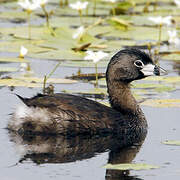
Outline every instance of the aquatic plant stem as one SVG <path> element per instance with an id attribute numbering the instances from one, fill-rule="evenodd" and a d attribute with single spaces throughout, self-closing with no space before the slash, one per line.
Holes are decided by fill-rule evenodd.
<path id="1" fill-rule="evenodd" d="M 88 16 L 88 12 L 89 8 L 87 6 L 86 11 L 86 16 Z"/>
<path id="2" fill-rule="evenodd" d="M 69 3 L 68 0 L 65 0 L 65 4 L 67 7 Z"/>
<path id="3" fill-rule="evenodd" d="M 149 43 L 147 44 L 147 48 L 149 52 L 150 57 L 152 58 L 152 45 L 153 44 Z"/>
<path id="4" fill-rule="evenodd" d="M 112 15 L 115 16 L 116 14 L 114 3 L 112 3 Z"/>
<path id="5" fill-rule="evenodd" d="M 45 15 L 46 19 L 46 24 L 49 29 L 49 15 L 45 8 L 45 7 L 44 3 L 42 6 L 41 4 L 41 7 Z"/>
<path id="6" fill-rule="evenodd" d="M 157 10 L 157 6 L 158 2 L 159 1 L 155 0 L 154 5 L 154 11 L 156 11 Z"/>
<path id="7" fill-rule="evenodd" d="M 54 31 L 51 27 L 49 21 L 49 15 L 45 8 L 45 4 L 41 5 L 41 7 L 45 15 L 46 19 L 46 25 L 50 32 L 52 36 L 55 36 L 55 32 Z"/>
<path id="8" fill-rule="evenodd" d="M 47 81 L 53 74 L 59 66 L 61 63 L 62 62 L 58 62 L 56 65 L 49 74 L 44 76 L 43 87 L 43 93 L 45 93 L 45 90 Z"/>
<path id="9" fill-rule="evenodd" d="M 80 17 L 80 21 L 83 26 L 82 15 L 82 10 L 78 10 L 79 15 Z"/>
<path id="10" fill-rule="evenodd" d="M 31 40 L 31 28 L 30 19 L 31 11 L 27 11 L 28 19 L 28 39 Z"/>
<path id="11" fill-rule="evenodd" d="M 157 48 L 155 52 L 155 55 L 158 57 L 159 54 L 160 50 L 161 43 L 162 29 L 162 25 L 163 27 L 162 23 L 160 24 L 159 25 L 159 37 L 157 45 Z M 158 63 L 159 59 L 160 58 L 157 58 L 156 60 L 155 58 L 155 63 Z"/>
<path id="12" fill-rule="evenodd" d="M 96 0 L 94 0 L 94 1 L 93 14 L 94 17 L 96 14 Z"/>
<path id="13" fill-rule="evenodd" d="M 143 9 L 144 14 L 145 13 L 148 13 L 149 11 L 150 2 L 151 1 L 147 0 L 145 5 Z"/>
<path id="14" fill-rule="evenodd" d="M 97 88 L 98 84 L 98 72 L 97 63 L 95 63 L 95 69 L 96 77 L 96 81 L 95 85 Z"/>
<path id="15" fill-rule="evenodd" d="M 59 6 L 62 7 L 63 5 L 63 0 L 60 0 L 59 2 Z"/>
<path id="16" fill-rule="evenodd" d="M 43 84 L 43 94 L 45 94 L 46 83 L 47 81 L 47 76 L 45 74 Z"/>
<path id="17" fill-rule="evenodd" d="M 163 23 L 159 24 L 159 33 L 158 46 L 158 51 L 159 53 L 161 43 L 162 29 L 162 24 Z"/>

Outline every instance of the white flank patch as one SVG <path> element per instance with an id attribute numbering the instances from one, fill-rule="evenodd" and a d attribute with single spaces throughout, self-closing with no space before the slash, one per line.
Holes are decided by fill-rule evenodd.
<path id="1" fill-rule="evenodd" d="M 9 123 L 9 125 L 8 125 L 10 129 L 17 130 L 21 128 L 23 124 L 24 123 L 28 121 L 36 122 L 37 126 L 39 124 L 49 124 L 47 123 L 51 122 L 50 117 L 50 115 L 48 111 L 44 108 L 39 108 L 29 107 L 25 105 L 22 105 L 18 106 L 13 116 L 13 117 Z"/>
<path id="2" fill-rule="evenodd" d="M 23 118 L 27 117 L 27 116 L 30 112 L 30 108 L 24 105 L 19 105 L 21 106 L 18 106 L 15 113 L 15 117 L 18 118 Z"/>

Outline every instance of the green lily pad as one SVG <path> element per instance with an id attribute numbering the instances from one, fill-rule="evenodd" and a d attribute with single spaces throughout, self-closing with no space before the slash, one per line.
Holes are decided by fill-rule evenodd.
<path id="1" fill-rule="evenodd" d="M 13 37 L 23 39 L 27 39 L 29 38 L 28 31 L 28 27 L 24 27 L 20 26 L 22 27 L 5 28 L 1 28 L 0 31 L 0 33 L 7 35 L 13 35 Z M 46 28 L 42 27 L 36 27 L 32 26 L 31 29 L 31 36 L 32 40 L 36 40 L 49 39 L 47 38 L 52 35 L 50 33 Z"/>
<path id="2" fill-rule="evenodd" d="M 178 54 L 170 54 L 162 56 L 162 59 L 169 60 L 179 61 L 180 59 L 180 53 Z"/>
<path id="3" fill-rule="evenodd" d="M 146 164 L 137 164 L 125 163 L 123 164 L 108 164 L 104 166 L 103 167 L 107 169 L 122 170 L 143 170 L 156 169 L 160 167 L 158 166 Z"/>
<path id="4" fill-rule="evenodd" d="M 53 17 L 51 21 L 51 26 L 56 27 L 69 27 L 69 24 L 76 26 L 81 26 L 80 18 L 79 16 L 75 17 L 59 17 L 55 16 L 57 17 Z M 94 22 L 94 18 L 92 17 L 83 17 L 82 20 L 87 24 L 93 24 Z"/>
<path id="5" fill-rule="evenodd" d="M 159 29 L 154 27 L 140 27 L 142 26 L 133 27 L 131 26 L 128 30 L 124 31 L 120 30 L 119 31 L 114 29 L 115 30 L 112 30 L 108 33 L 104 34 L 103 37 L 107 37 L 105 38 L 112 37 L 126 39 L 137 40 L 135 41 L 145 40 L 158 41 L 159 35 Z M 162 28 L 162 35 L 161 37 L 162 41 L 167 40 L 168 38 L 167 29 Z M 145 32 L 147 33 L 144 33 Z"/>
<path id="6" fill-rule="evenodd" d="M 180 81 L 180 77 L 178 76 L 172 76 L 166 77 L 168 76 L 164 77 L 166 76 L 162 77 L 164 76 L 153 76 L 155 77 L 151 76 L 152 77 L 148 77 L 141 81 L 160 81 L 168 83 L 179 83 Z"/>
<path id="7" fill-rule="evenodd" d="M 63 84 L 68 84 L 77 83 L 77 81 L 75 80 L 66 79 L 56 78 L 48 78 L 47 81 L 47 83 L 60 84 L 58 83 Z M 42 83 L 44 82 L 44 78 L 32 77 L 18 77 L 17 79 L 24 81 L 38 83 Z"/>
<path id="8" fill-rule="evenodd" d="M 31 87 L 43 87 L 44 78 L 30 77 L 16 77 L 18 78 L 6 79 L 0 79 L 0 86 L 14 86 Z M 74 80 L 65 79 L 63 79 L 57 78 L 59 79 L 53 78 L 49 78 L 47 81 L 47 83 L 60 84 L 70 84 L 78 82 Z"/>
<path id="9" fill-rule="evenodd" d="M 18 39 L 20 40 L 14 40 L 3 42 L 0 43 L 0 51 L 5 52 L 15 52 L 19 53 L 20 51 L 20 49 L 22 45 L 26 47 L 28 49 L 28 53 L 27 56 L 30 53 L 41 53 L 46 52 L 50 50 L 52 50 L 52 48 L 42 47 L 40 47 L 40 44 L 45 42 L 41 40 L 39 41 L 33 41 L 29 42 L 29 40 L 22 40 Z"/>
<path id="10" fill-rule="evenodd" d="M 14 72 L 18 71 L 18 69 L 13 67 L 0 67 L 0 72 Z"/>
<path id="11" fill-rule="evenodd" d="M 131 84 L 132 90 L 133 88 L 136 92 L 140 91 L 137 89 L 149 89 L 147 90 L 151 89 L 156 92 L 168 92 L 176 90 L 177 89 L 173 86 L 164 84 L 150 83 L 140 83 L 134 82 Z M 105 86 L 106 88 L 106 79 L 104 78 L 102 78 L 98 80 L 98 84 L 101 86 Z M 95 83 L 95 81 L 92 81 L 90 82 Z"/>
<path id="12" fill-rule="evenodd" d="M 115 17 L 111 17 L 113 18 L 108 19 L 108 23 L 114 26 L 118 29 L 123 29 L 127 30 L 130 25 L 131 24 L 127 23 L 129 22 L 122 19 Z"/>
<path id="13" fill-rule="evenodd" d="M 180 141 L 178 140 L 165 140 L 167 141 L 163 141 L 162 143 L 168 145 L 173 145 L 180 146 Z"/>
<path id="14" fill-rule="evenodd" d="M 65 61 L 63 60 L 68 60 L 77 61 L 75 62 L 68 62 L 70 63 L 62 62 L 62 64 L 60 65 L 64 66 L 68 66 L 68 64 L 70 64 L 69 66 L 74 66 L 72 67 L 76 66 L 77 67 L 78 65 L 77 60 L 83 60 L 83 59 L 85 55 L 85 53 L 83 52 L 76 52 L 72 50 L 66 50 L 60 51 L 60 50 L 58 51 L 52 50 L 50 51 L 49 51 L 41 53 L 33 54 L 35 53 L 29 53 L 28 56 L 34 58 L 46 59 L 51 60 L 60 60 Z"/>
<path id="15" fill-rule="evenodd" d="M 81 57 L 82 61 L 74 61 L 62 62 L 61 66 L 70 67 L 93 67 L 94 69 L 95 65 L 92 61 L 83 60 Z M 99 61 L 97 65 L 99 67 L 107 67 L 108 61 Z"/>
<path id="16" fill-rule="evenodd" d="M 0 13 L 0 18 L 2 19 L 6 19 L 10 20 L 19 19 L 27 20 L 27 13 L 24 11 L 5 11 Z M 31 20 L 35 18 L 34 14 L 35 13 L 31 14 Z"/>
<path id="17" fill-rule="evenodd" d="M 13 86 L 17 87 L 15 86 L 20 87 L 33 87 L 31 88 L 39 87 L 43 87 L 42 84 L 33 83 L 29 82 L 22 81 L 17 79 L 0 79 L 0 86 Z"/>
<path id="18" fill-rule="evenodd" d="M 21 58 L 5 57 L 0 57 L 0 62 L 6 62 L 15 63 L 19 63 L 30 62 L 28 60 Z"/>
<path id="19" fill-rule="evenodd" d="M 169 85 L 164 84 L 160 84 L 154 83 L 155 84 L 149 83 L 132 83 L 132 87 L 134 88 L 147 89 L 152 89 L 157 92 L 168 92 L 176 90 L 177 89 Z"/>
<path id="20" fill-rule="evenodd" d="M 132 40 L 121 40 L 117 41 L 113 40 L 111 40 L 104 43 L 107 45 L 107 48 L 104 49 L 107 51 L 111 51 L 114 55 L 115 52 L 119 51 L 119 49 L 123 48 L 125 46 L 133 46 L 137 45 L 136 41 Z"/>
<path id="21" fill-rule="evenodd" d="M 107 95 L 107 89 L 105 88 L 95 88 L 91 89 L 85 90 L 78 91 L 80 90 L 64 90 L 64 92 L 74 94 L 85 94 L 92 95 L 96 94 L 103 95 Z"/>
<path id="22" fill-rule="evenodd" d="M 110 103 L 108 102 L 102 101 L 98 102 L 106 106 L 111 107 Z"/>
<path id="23" fill-rule="evenodd" d="M 180 99 L 150 99 L 152 100 L 147 100 L 141 103 L 141 105 L 156 107 L 168 108 L 173 107 L 180 107 Z"/>

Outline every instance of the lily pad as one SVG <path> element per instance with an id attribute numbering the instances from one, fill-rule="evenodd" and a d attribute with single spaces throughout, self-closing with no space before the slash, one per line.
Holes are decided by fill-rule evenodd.
<path id="1" fill-rule="evenodd" d="M 27 13 L 24 11 L 5 11 L 0 13 L 0 18 L 2 19 L 6 19 L 11 20 L 18 19 L 27 20 Z M 34 13 L 31 15 L 31 20 L 35 18 Z"/>
<path id="2" fill-rule="evenodd" d="M 180 53 L 178 54 L 171 54 L 163 56 L 162 59 L 169 60 L 179 61 L 180 59 Z"/>
<path id="3" fill-rule="evenodd" d="M 92 61 L 83 60 L 81 61 L 74 61 L 62 62 L 61 66 L 70 67 L 93 67 L 94 69 L 95 65 Z M 107 67 L 108 61 L 99 61 L 97 65 L 99 67 Z"/>
<path id="4" fill-rule="evenodd" d="M 18 38 L 23 39 L 27 39 L 29 38 L 28 31 L 28 27 L 24 27 L 20 26 L 22 27 L 5 28 L 1 28 L 0 31 L 0 33 L 7 35 L 14 35 L 12 36 Z M 45 28 L 43 27 L 36 27 L 32 26 L 31 29 L 31 37 L 33 40 L 37 40 L 48 39 L 48 36 L 51 36 L 50 32 Z"/>
<path id="5" fill-rule="evenodd" d="M 103 167 L 107 169 L 122 170 L 143 170 L 156 169 L 160 167 L 158 166 L 146 164 L 137 164 L 125 163 L 123 164 L 108 164 L 104 166 Z"/>
<path id="6" fill-rule="evenodd" d="M 19 87 L 17 86 L 22 87 L 33 87 L 31 88 L 38 87 L 42 87 L 42 84 L 40 84 L 28 82 L 21 81 L 17 79 L 0 79 L 0 86 L 13 86 L 17 87 L 15 86 Z"/>
<path id="7" fill-rule="evenodd" d="M 20 49 L 20 48 L 22 45 L 26 47 L 28 50 L 28 52 L 27 57 L 29 53 L 41 53 L 46 52 L 50 50 L 52 50 L 52 48 L 44 47 L 40 47 L 41 44 L 45 42 L 42 40 L 36 41 L 38 40 L 29 42 L 29 40 L 23 40 L 17 39 L 19 40 L 10 40 L 5 42 L 1 42 L 0 45 L 0 51 L 5 52 L 14 52 L 19 53 Z"/>
<path id="8" fill-rule="evenodd" d="M 133 88 L 140 89 L 152 89 L 157 92 L 167 92 L 176 90 L 177 89 L 169 85 L 164 84 L 160 84 L 154 83 L 155 84 L 149 83 L 133 83 L 132 86 Z"/>
<path id="9" fill-rule="evenodd" d="M 4 62 L 17 63 L 21 63 L 28 62 L 28 60 L 21 58 L 5 57 L 0 57 L 0 62 Z"/>
<path id="10" fill-rule="evenodd" d="M 71 17 L 73 16 L 67 17 L 69 16 L 65 17 L 57 17 L 57 16 L 52 18 L 51 23 L 52 26 L 55 27 L 65 27 L 65 26 L 69 27 L 70 24 L 74 26 L 79 26 L 81 25 L 80 18 L 77 14 L 77 17 Z M 83 17 L 82 19 L 86 24 L 90 24 L 94 23 L 94 18 L 92 17 Z"/>
<path id="11" fill-rule="evenodd" d="M 63 84 L 68 84 L 77 83 L 77 81 L 75 80 L 66 79 L 56 78 L 48 78 L 47 81 L 47 83 L 60 84 L 58 83 Z M 32 77 L 18 77 L 17 79 L 24 81 L 38 83 L 42 83 L 44 82 L 44 78 Z"/>
<path id="12" fill-rule="evenodd" d="M 168 108 L 172 107 L 176 107 L 180 108 L 180 99 L 150 99 L 152 100 L 147 100 L 141 103 L 141 105 L 156 107 Z"/>
<path id="13" fill-rule="evenodd" d="M 18 68 L 10 67 L 0 67 L 0 72 L 17 72 L 18 70 Z"/>
<path id="14" fill-rule="evenodd" d="M 71 61 L 83 60 L 83 59 L 85 55 L 85 53 L 83 52 L 76 52 L 72 50 L 67 50 L 59 51 L 61 50 L 57 51 L 51 50 L 51 51 L 40 53 L 35 54 L 33 53 L 29 53 L 28 56 L 30 57 L 43 59 L 54 60 L 73 60 Z M 71 65 L 72 64 L 74 64 L 74 66 L 78 66 L 77 62 L 70 62 Z M 61 66 L 62 65 L 68 64 L 70 63 L 66 63 L 62 62 Z"/>
<path id="15" fill-rule="evenodd" d="M 170 85 L 154 83 L 139 83 L 135 82 L 131 84 L 133 86 L 131 86 L 133 90 L 137 92 L 138 91 L 140 90 L 138 89 L 145 89 L 152 90 L 156 92 L 168 92 L 176 90 L 176 88 L 174 86 Z M 98 84 L 101 86 L 107 87 L 105 86 L 107 86 L 106 83 L 106 79 L 104 78 L 102 78 L 98 80 Z M 95 83 L 95 81 L 90 81 L 93 83 Z"/>
<path id="16" fill-rule="evenodd" d="M 43 85 L 44 78 L 30 77 L 16 77 L 18 78 L 8 79 L 0 79 L 0 86 L 15 86 L 32 87 L 42 87 Z M 68 84 L 74 83 L 78 82 L 74 80 L 64 79 L 49 78 L 47 81 L 47 83 L 60 84 Z"/>
<path id="17" fill-rule="evenodd" d="M 136 41 L 132 40 L 122 40 L 124 39 L 120 40 L 116 41 L 118 40 L 110 40 L 104 43 L 107 45 L 107 48 L 105 48 L 106 51 L 110 51 L 114 53 L 113 54 L 118 51 L 120 51 L 118 50 L 126 46 L 133 46 L 137 45 Z"/>
<path id="18" fill-rule="evenodd" d="M 112 31 L 108 33 L 103 36 L 104 37 L 108 38 L 109 37 L 124 38 L 138 41 L 145 40 L 158 41 L 159 35 L 159 29 L 154 27 L 149 27 L 143 26 L 145 27 L 138 26 L 136 27 L 132 27 L 125 31 L 112 30 Z M 161 37 L 162 41 L 167 40 L 168 38 L 167 29 L 162 29 L 162 35 Z M 147 33 L 144 33 L 145 32 Z"/>
<path id="19" fill-rule="evenodd" d="M 113 18 L 108 19 L 109 24 L 110 24 L 114 26 L 119 29 L 123 29 L 127 30 L 130 25 L 131 24 L 127 23 L 129 22 L 122 19 L 115 17 L 111 17 Z"/>
<path id="20" fill-rule="evenodd" d="M 171 76 L 167 77 L 159 76 L 154 77 L 152 76 L 153 77 L 148 77 L 141 81 L 160 81 L 168 83 L 179 83 L 180 81 L 180 77 L 178 76 Z"/>
<path id="21" fill-rule="evenodd" d="M 162 143 L 168 145 L 173 145 L 180 146 L 180 141 L 178 140 L 165 140 L 167 141 L 163 141 Z"/>
<path id="22" fill-rule="evenodd" d="M 74 90 L 76 91 L 72 90 L 64 90 L 64 92 L 69 93 L 77 94 L 92 95 L 98 95 L 96 94 L 100 95 L 104 95 L 107 96 L 107 89 L 105 88 L 92 88 L 94 89 L 82 90 Z"/>

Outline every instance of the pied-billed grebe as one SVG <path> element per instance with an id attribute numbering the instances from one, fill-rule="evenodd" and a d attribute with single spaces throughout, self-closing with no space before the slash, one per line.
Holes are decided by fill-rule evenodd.
<path id="1" fill-rule="evenodd" d="M 135 131 L 143 132 L 146 133 L 147 129 L 147 123 L 143 113 L 130 91 L 130 82 L 152 75 L 160 75 L 160 69 L 155 65 L 150 57 L 145 53 L 137 49 L 126 49 L 118 52 L 112 57 L 108 65 L 106 75 L 107 85 L 111 107 L 108 107 L 99 103 L 82 97 L 60 93 L 52 95 L 45 95 L 39 94 L 32 98 L 24 98 L 17 96 L 24 102 L 24 106 L 18 107 L 11 120 L 8 125 L 8 129 L 24 134 L 28 133 L 39 134 L 62 134 L 66 135 L 87 134 L 114 133 L 126 133 L 131 134 Z"/>

